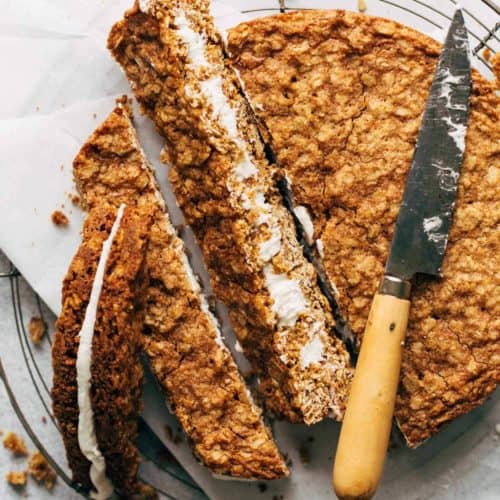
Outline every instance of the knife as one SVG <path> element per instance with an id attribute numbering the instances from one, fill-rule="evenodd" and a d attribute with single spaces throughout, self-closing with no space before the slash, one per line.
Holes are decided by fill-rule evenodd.
<path id="1" fill-rule="evenodd" d="M 440 276 L 450 228 L 460 172 L 464 154 L 471 85 L 469 44 L 462 11 L 458 8 L 453 19 L 435 73 L 419 133 L 411 167 L 409 172 L 383 279 L 371 306 L 336 452 L 333 476 L 334 489 L 340 499 L 369 499 L 374 495 L 381 478 L 391 428 L 410 304 L 411 281 L 417 273 Z"/>

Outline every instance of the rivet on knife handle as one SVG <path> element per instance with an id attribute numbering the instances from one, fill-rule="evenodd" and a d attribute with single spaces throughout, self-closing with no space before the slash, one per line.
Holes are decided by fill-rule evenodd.
<path id="1" fill-rule="evenodd" d="M 382 291 L 376 294 L 373 301 L 366 328 L 339 440 L 334 469 L 334 488 L 340 499 L 367 499 L 373 496 L 381 478 L 390 432 L 401 363 L 402 348 L 406 331 L 410 303 L 408 299 L 411 286 L 409 282 L 386 276 L 382 282 L 381 289 L 390 291 L 400 296 L 389 295 Z"/>

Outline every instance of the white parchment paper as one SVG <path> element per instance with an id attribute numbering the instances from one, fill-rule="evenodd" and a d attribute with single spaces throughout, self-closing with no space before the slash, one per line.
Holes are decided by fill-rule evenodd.
<path id="1" fill-rule="evenodd" d="M 106 37 L 111 26 L 131 4 L 131 0 L 37 0 L 0 0 L 0 103 L 0 246 L 54 313 L 59 313 L 61 283 L 71 259 L 79 244 L 83 213 L 71 203 L 68 195 L 75 192 L 72 182 L 71 162 L 86 138 L 113 108 L 115 98 L 124 93 L 131 94 L 124 76 L 105 48 Z M 436 437 L 415 452 L 398 445 L 390 454 L 380 498 L 468 498 L 495 499 L 500 491 L 500 452 L 493 435 L 500 408 L 497 394 L 486 406 L 455 422 Z M 282 449 L 292 461 L 292 478 L 264 485 L 216 480 L 195 461 L 186 443 L 175 444 L 165 438 L 164 425 L 176 425 L 153 384 L 147 384 L 145 394 L 145 419 L 211 498 L 224 499 L 272 498 L 283 494 L 285 499 L 330 498 L 332 494 L 330 482 L 333 453 L 340 425 L 328 420 L 310 428 L 281 423 L 275 423 L 275 435 Z M 166 180 L 166 169 L 158 160 L 162 142 L 149 122 L 136 111 L 136 124 L 145 152 L 153 163 L 175 223 L 180 224 L 182 220 Z M 214 13 L 221 30 L 249 18 L 276 13 L 278 2 L 273 0 L 255 0 L 250 10 L 267 9 L 240 14 L 238 10 L 250 9 L 249 8 L 246 2 L 214 3 Z M 403 10 L 391 9 L 388 3 L 371 0 L 368 12 L 394 18 L 431 34 L 434 30 L 418 16 L 409 19 Z M 355 0 L 306 2 L 291 0 L 286 5 L 295 8 L 305 7 L 356 8 Z M 55 227 L 50 220 L 51 212 L 60 208 L 70 219 L 69 227 Z M 192 235 L 188 232 L 187 240 L 194 256 L 194 263 L 206 286 L 206 276 L 200 268 L 199 251 L 193 245 Z M 420 12 L 423 7 L 414 2 L 407 2 Z M 232 337 L 226 325 L 224 330 L 229 343 Z M 46 357 L 46 369 L 50 372 L 50 356 Z M 447 13 L 453 12 L 453 3 L 448 2 Z M 477 4 L 470 0 L 471 10 Z M 16 359 L 6 362 L 15 365 Z"/>

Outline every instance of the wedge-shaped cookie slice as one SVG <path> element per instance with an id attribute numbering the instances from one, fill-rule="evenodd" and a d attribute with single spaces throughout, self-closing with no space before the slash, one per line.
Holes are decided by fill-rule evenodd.
<path id="1" fill-rule="evenodd" d="M 95 498 L 108 498 L 114 489 L 120 495 L 127 497 L 140 494 L 142 487 L 136 479 L 139 457 L 134 442 L 137 436 L 137 418 L 142 409 L 140 397 L 143 375 L 140 359 L 143 317 L 139 299 L 146 283 L 141 272 L 149 232 L 150 218 L 139 214 L 132 208 L 122 205 L 118 208 L 100 205 L 90 212 L 83 229 L 83 241 L 72 262 L 64 281 L 62 295 L 62 311 L 57 321 L 52 355 L 54 372 L 52 395 L 54 413 L 59 423 L 74 481 L 93 493 Z"/>
<path id="2" fill-rule="evenodd" d="M 296 201 L 310 210 L 314 236 L 328 274 L 338 289 L 337 299 L 342 312 L 358 340 L 364 329 L 372 298 L 381 279 L 424 108 L 440 51 L 440 44 L 422 34 L 394 22 L 343 11 L 310 11 L 290 13 L 241 24 L 229 34 L 229 49 L 260 118 L 265 122 L 279 161 L 291 179 Z M 473 70 L 473 88 L 464 162 L 460 179 L 455 213 L 441 280 L 415 283 L 396 411 L 396 416 L 410 446 L 415 446 L 439 430 L 441 425 L 481 404 L 500 382 L 500 301 L 499 297 L 500 237 L 500 100 L 493 85 Z M 444 169 L 442 182 L 447 182 L 447 173 Z"/>
<path id="3" fill-rule="evenodd" d="M 273 479 L 288 475 L 288 471 L 268 429 L 263 421 L 261 411 L 254 402 L 229 351 L 222 340 L 219 326 L 211 312 L 188 262 L 182 241 L 177 235 L 165 210 L 165 203 L 160 193 L 150 166 L 140 147 L 126 100 L 122 101 L 90 137 L 74 161 L 74 177 L 85 207 L 93 208 L 103 199 L 117 206 L 122 203 L 137 207 L 153 215 L 151 234 L 146 256 L 146 271 L 150 281 L 145 293 L 146 311 L 144 337 L 145 351 L 150 361 L 152 369 L 200 460 L 216 474 L 249 479 Z"/>
<path id="4" fill-rule="evenodd" d="M 234 71 L 230 68 L 224 54 L 222 41 L 208 12 L 208 2 L 203 0 L 192 1 L 154 0 L 134 7 L 111 31 L 108 43 L 113 55 L 122 66 L 143 109 L 153 120 L 166 141 L 165 160 L 172 166 L 171 179 L 180 204 L 199 241 L 210 273 L 215 294 L 228 306 L 230 318 L 238 338 L 260 381 L 260 389 L 265 396 L 267 407 L 277 414 L 296 422 L 315 423 L 329 414 L 338 419 L 342 417 L 351 374 L 349 357 L 343 345 L 333 334 L 334 322 L 329 305 L 319 289 L 315 270 L 303 256 L 303 250 L 297 239 L 293 221 L 276 186 L 277 170 L 266 158 L 263 143 Z"/>

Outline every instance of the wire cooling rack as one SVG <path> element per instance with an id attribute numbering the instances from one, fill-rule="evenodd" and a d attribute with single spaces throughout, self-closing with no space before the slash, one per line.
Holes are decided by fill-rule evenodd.
<path id="1" fill-rule="evenodd" d="M 0 356 L 0 378 L 4 383 L 12 406 L 24 428 L 36 447 L 41 451 L 62 481 L 77 491 L 79 487 L 71 481 L 56 423 L 51 410 L 50 396 L 51 374 L 50 352 L 54 320 L 54 316 L 31 289 L 16 269 L 0 251 L 0 298 L 5 299 L 2 303 L 11 302 L 0 314 L 9 314 L 15 331 L 2 332 L 5 340 Z M 177 500 L 206 498 L 195 482 L 185 471 L 145 422 L 141 420 L 139 446 L 141 452 L 148 461 L 142 471 L 144 479 L 154 485 L 163 497 Z M 366 0 L 367 13 L 394 19 L 437 38 L 443 35 L 448 26 L 458 2 L 454 0 Z M 500 7 L 492 0 L 462 0 L 461 4 L 464 11 L 476 67 L 487 77 L 491 77 L 491 66 L 484 54 L 484 48 L 495 54 L 500 48 Z M 356 11 L 357 0 L 302 1 L 298 0 L 254 0 L 251 9 L 245 6 L 245 2 L 225 1 L 233 6 L 241 4 L 240 12 L 253 18 L 293 10 L 302 10 L 316 8 L 345 8 Z M 42 346 L 34 346 L 26 329 L 31 316 L 40 316 L 48 326 L 48 331 L 44 338 Z M 31 393 L 16 391 L 17 386 L 26 380 L 30 381 Z M 40 421 L 47 423 L 41 428 Z"/>
<path id="2" fill-rule="evenodd" d="M 0 378 L 4 384 L 13 409 L 29 437 L 56 472 L 61 480 L 76 491 L 81 494 L 78 484 L 72 482 L 64 457 L 61 440 L 57 435 L 57 424 L 51 410 L 50 395 L 51 378 L 50 357 L 55 318 L 6 257 L 0 251 L 0 292 L 4 298 L 10 296 L 11 310 L 2 310 L 2 314 L 10 314 L 15 331 L 3 332 L 5 340 L 0 358 Z M 197 485 L 143 420 L 139 421 L 139 450 L 146 460 L 155 464 L 157 468 L 153 469 L 146 464 L 141 478 L 155 487 L 163 497 L 174 499 L 193 499 L 200 500 L 206 497 Z M 27 326 L 32 316 L 40 317 L 48 326 L 41 345 L 33 345 Z M 19 383 L 26 387 L 26 378 L 30 382 L 31 392 L 27 393 L 15 390 Z M 169 491 L 176 491 L 176 496 L 171 495 Z"/>

